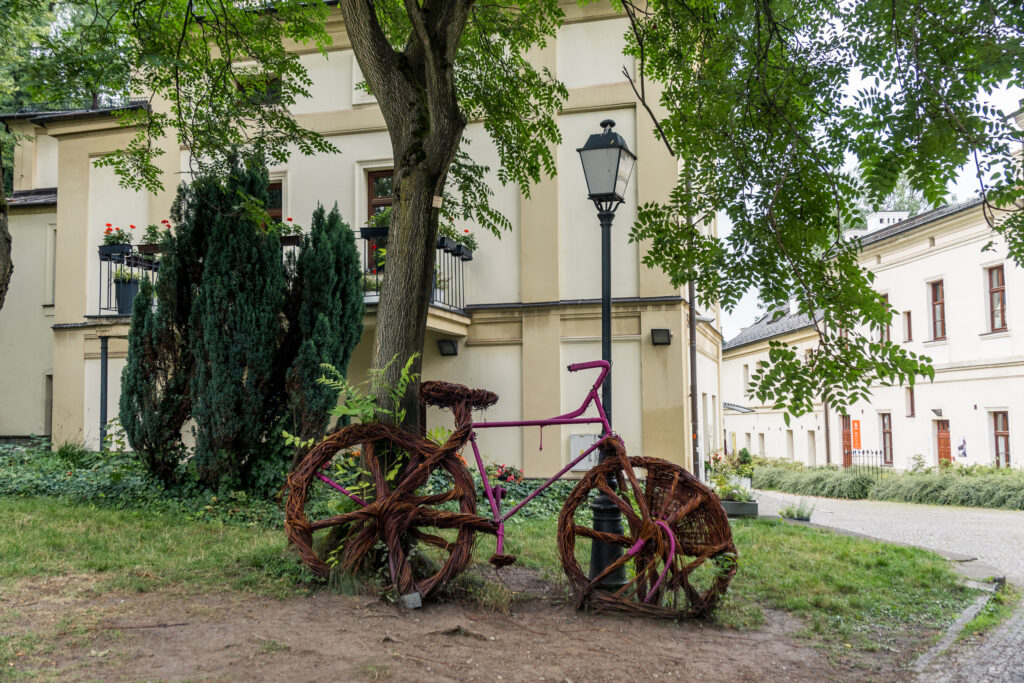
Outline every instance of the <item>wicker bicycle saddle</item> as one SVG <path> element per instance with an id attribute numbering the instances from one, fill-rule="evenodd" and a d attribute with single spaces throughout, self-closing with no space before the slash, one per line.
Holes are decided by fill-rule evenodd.
<path id="1" fill-rule="evenodd" d="M 482 389 L 471 389 L 463 385 L 441 381 L 426 381 L 420 385 L 420 402 L 426 405 L 447 408 L 453 408 L 460 404 L 464 404 L 473 409 L 485 409 L 495 404 L 498 400 L 498 396 L 493 392 Z"/>

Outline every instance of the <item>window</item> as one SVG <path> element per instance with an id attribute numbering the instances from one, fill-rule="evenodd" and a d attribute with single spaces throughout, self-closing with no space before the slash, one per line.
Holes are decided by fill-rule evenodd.
<path id="1" fill-rule="evenodd" d="M 367 174 L 368 210 L 368 223 L 373 226 L 373 217 L 383 213 L 392 206 L 394 200 L 393 189 L 393 170 L 385 170 L 381 171 L 372 171 Z M 386 247 L 387 237 L 375 237 L 370 239 L 366 253 L 367 257 L 366 269 L 375 273 L 378 266 L 378 250 Z"/>
<path id="2" fill-rule="evenodd" d="M 884 327 L 881 331 L 880 336 L 880 341 L 885 342 L 891 341 L 891 324 L 887 322 Z M 887 306 L 889 302 L 889 298 L 887 294 L 882 296 L 883 299 Z"/>
<path id="3" fill-rule="evenodd" d="M 906 311 L 903 313 L 904 331 L 904 341 L 907 342 L 913 341 L 912 332 L 912 317 L 910 311 Z"/>
<path id="4" fill-rule="evenodd" d="M 765 445 L 765 435 L 763 432 L 758 434 L 758 454 L 764 458 L 766 454 Z"/>
<path id="5" fill-rule="evenodd" d="M 392 205 L 394 199 L 393 194 L 393 170 L 368 172 L 368 219 L 383 212 Z"/>
<path id="6" fill-rule="evenodd" d="M 268 193 L 269 199 L 268 201 L 267 212 L 272 219 L 279 222 L 283 221 L 283 182 L 280 180 L 275 180 L 270 183 L 268 187 Z"/>
<path id="7" fill-rule="evenodd" d="M 744 363 L 743 368 L 743 395 L 749 396 L 749 388 L 750 380 L 749 365 Z"/>
<path id="8" fill-rule="evenodd" d="M 932 323 L 932 340 L 944 340 L 946 336 L 945 314 L 944 303 L 944 288 L 942 279 L 929 283 L 931 305 Z"/>
<path id="9" fill-rule="evenodd" d="M 1007 329 L 1006 316 L 1006 301 L 1004 271 L 1003 265 L 987 268 L 989 322 L 990 322 L 989 331 L 1002 331 Z"/>
<path id="10" fill-rule="evenodd" d="M 1008 412 L 1004 411 L 992 412 L 994 436 L 995 460 L 996 467 L 1010 467 Z"/>
<path id="11" fill-rule="evenodd" d="M 915 417 L 915 402 L 914 387 L 907 387 L 905 390 L 906 414 L 907 417 Z"/>
<path id="12" fill-rule="evenodd" d="M 892 427 L 891 413 L 881 413 L 880 415 L 882 452 L 883 456 L 883 464 L 889 466 L 893 465 Z"/>

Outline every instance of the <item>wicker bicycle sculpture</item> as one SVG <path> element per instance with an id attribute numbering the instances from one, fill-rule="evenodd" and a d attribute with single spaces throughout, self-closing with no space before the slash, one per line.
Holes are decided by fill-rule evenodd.
<path id="1" fill-rule="evenodd" d="M 392 584 L 400 595 L 426 598 L 465 569 L 471 559 L 475 531 L 496 535 L 497 548 L 489 561 L 497 568 L 513 563 L 516 557 L 504 553 L 504 524 L 538 494 L 598 448 L 603 458 L 580 479 L 562 507 L 558 523 L 558 542 L 562 564 L 579 608 L 622 611 L 670 619 L 709 615 L 723 596 L 737 568 L 736 553 L 727 516 L 716 494 L 680 466 L 654 457 L 627 457 L 622 439 L 611 431 L 598 391 L 610 367 L 604 360 L 569 365 L 569 371 L 600 369 L 600 374 L 579 409 L 547 420 L 473 423 L 472 411 L 490 408 L 499 398 L 491 392 L 438 381 L 421 383 L 420 404 L 448 408 L 454 413 L 456 429 L 441 446 L 386 423 L 348 425 L 313 448 L 289 477 L 285 527 L 289 540 L 316 574 L 326 577 L 331 567 L 314 551 L 313 532 L 341 527 L 346 537 L 339 557 L 341 566 L 353 571 L 380 540 L 386 545 Z M 476 442 L 477 430 L 489 428 L 593 424 L 602 425 L 602 437 L 506 513 L 501 510 L 505 489 L 490 482 Z M 375 488 L 372 500 L 365 500 L 325 476 L 324 468 L 336 454 L 359 449 Z M 360 506 L 352 512 L 313 521 L 306 518 L 308 491 L 317 481 L 332 487 Z M 624 530 L 621 534 L 598 531 L 579 520 L 591 518 L 584 509 L 595 491 L 603 492 L 621 512 Z M 591 579 L 577 560 L 577 541 L 580 537 L 622 548 L 620 557 Z M 399 449 L 410 457 L 402 478 L 389 483 L 374 448 Z M 477 515 L 475 483 L 459 453 L 470 442 L 490 509 L 490 516 Z M 425 568 L 406 554 L 413 540 L 438 550 L 442 560 Z M 435 471 L 443 470 L 446 492 L 425 494 L 421 490 Z M 622 566 L 626 584 L 607 588 L 605 580 Z M 597 417 L 584 416 L 592 403 L 596 407 Z"/>

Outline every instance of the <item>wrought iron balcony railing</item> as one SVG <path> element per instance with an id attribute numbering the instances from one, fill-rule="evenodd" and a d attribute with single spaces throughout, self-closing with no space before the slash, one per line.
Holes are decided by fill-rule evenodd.
<path id="1" fill-rule="evenodd" d="M 136 245 L 125 245 L 103 245 L 99 246 L 98 315 L 126 316 L 131 314 L 132 303 L 139 290 L 143 278 L 154 282 L 159 265 L 158 255 L 140 253 Z"/>
<path id="2" fill-rule="evenodd" d="M 473 259 L 472 250 L 447 238 L 438 236 L 435 263 L 435 285 L 431 294 L 430 305 L 455 311 L 463 311 L 465 304 L 464 263 Z M 379 292 L 387 271 L 387 227 L 366 227 L 360 229 L 360 236 L 363 241 L 364 291 L 364 300 L 369 305 L 376 305 L 379 300 Z"/>

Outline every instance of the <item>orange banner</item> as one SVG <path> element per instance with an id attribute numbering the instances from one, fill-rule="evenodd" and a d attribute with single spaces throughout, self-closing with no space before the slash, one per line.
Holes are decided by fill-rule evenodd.
<path id="1" fill-rule="evenodd" d="M 861 443 L 861 424 L 860 420 L 852 420 L 852 449 L 858 450 L 862 448 Z"/>

